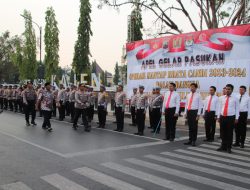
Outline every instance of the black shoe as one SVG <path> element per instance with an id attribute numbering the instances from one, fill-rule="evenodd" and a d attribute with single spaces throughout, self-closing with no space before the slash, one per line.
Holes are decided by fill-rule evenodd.
<path id="1" fill-rule="evenodd" d="M 36 126 L 37 125 L 34 121 L 30 123 L 33 125 Z"/>
<path id="2" fill-rule="evenodd" d="M 183 144 L 185 145 L 191 145 L 192 143 L 193 142 L 189 141 L 185 143 Z"/>
<path id="3" fill-rule="evenodd" d="M 118 129 L 114 129 L 114 131 L 118 131 Z"/>
<path id="4" fill-rule="evenodd" d="M 155 133 L 154 129 L 153 131 L 152 129 L 151 133 Z"/>
<path id="5" fill-rule="evenodd" d="M 203 142 L 208 142 L 210 140 L 208 139 L 204 139 Z"/>
<path id="6" fill-rule="evenodd" d="M 85 128 L 85 132 L 90 132 L 90 128 Z"/>
<path id="7" fill-rule="evenodd" d="M 169 138 L 165 138 L 162 140 L 166 140 L 166 141 L 171 139 Z"/>
<path id="8" fill-rule="evenodd" d="M 225 151 L 226 149 L 222 147 L 220 147 L 216 150 L 219 151 Z"/>
<path id="9" fill-rule="evenodd" d="M 50 127 L 46 130 L 48 130 L 48 132 L 52 132 L 54 130 Z"/>
<path id="10" fill-rule="evenodd" d="M 63 121 L 63 119 L 61 118 L 59 118 L 59 121 Z"/>
<path id="11" fill-rule="evenodd" d="M 49 128 L 45 127 L 42 127 L 43 130 L 47 130 Z"/>
<path id="12" fill-rule="evenodd" d="M 103 128 L 100 126 L 100 125 L 96 127 L 98 128 Z"/>
<path id="13" fill-rule="evenodd" d="M 148 127 L 148 129 L 152 129 L 152 127 Z"/>
<path id="14" fill-rule="evenodd" d="M 169 141 L 172 142 L 174 141 L 174 138 L 170 138 Z"/>
<path id="15" fill-rule="evenodd" d="M 139 133 L 134 133 L 134 135 L 139 135 Z"/>
<path id="16" fill-rule="evenodd" d="M 192 146 L 196 146 L 196 144 L 194 140 L 192 143 Z"/>
<path id="17" fill-rule="evenodd" d="M 235 147 L 239 147 L 241 145 L 238 143 L 234 143 L 233 146 Z"/>
<path id="18" fill-rule="evenodd" d="M 241 143 L 240 148 L 244 148 L 244 144 L 242 144 Z"/>
<path id="19" fill-rule="evenodd" d="M 230 155 L 232 153 L 231 148 L 228 148 L 227 151 Z"/>
<path id="20" fill-rule="evenodd" d="M 28 122 L 26 122 L 26 126 L 30 126 L 30 123 Z"/>
<path id="21" fill-rule="evenodd" d="M 139 133 L 139 136 L 144 136 L 144 134 L 143 133 Z"/>
<path id="22" fill-rule="evenodd" d="M 118 130 L 118 132 L 123 132 L 123 130 Z"/>
<path id="23" fill-rule="evenodd" d="M 213 139 L 209 139 L 208 142 L 213 142 L 215 140 Z"/>
<path id="24" fill-rule="evenodd" d="M 75 130 L 77 130 L 78 126 L 77 125 L 73 125 L 72 129 L 73 128 Z"/>

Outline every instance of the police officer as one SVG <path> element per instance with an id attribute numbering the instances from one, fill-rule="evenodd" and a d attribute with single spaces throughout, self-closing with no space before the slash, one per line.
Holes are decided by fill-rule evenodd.
<path id="1" fill-rule="evenodd" d="M 65 91 L 65 108 L 66 116 L 69 116 L 70 114 L 70 104 L 69 99 L 70 93 L 70 89 L 68 86 Z"/>
<path id="2" fill-rule="evenodd" d="M 17 96 L 18 92 L 17 85 L 14 85 L 12 96 L 12 99 L 14 108 L 14 112 L 17 112 L 18 110 Z"/>
<path id="3" fill-rule="evenodd" d="M 4 86 L 3 97 L 4 109 L 7 110 L 8 108 L 8 90 L 7 85 Z"/>
<path id="4" fill-rule="evenodd" d="M 86 88 L 85 88 L 84 84 L 80 84 L 79 86 L 79 90 L 75 92 L 75 112 L 73 125 L 73 129 L 77 130 L 78 126 L 77 124 L 78 120 L 82 113 L 82 115 L 83 123 L 85 127 L 85 131 L 88 132 L 90 131 L 91 127 L 88 122 L 87 117 L 87 108 L 89 107 L 90 103 L 90 98 L 89 93 L 88 93 Z"/>
<path id="5" fill-rule="evenodd" d="M 70 111 L 71 121 L 73 124 L 75 109 L 75 97 L 76 87 L 75 85 L 71 85 L 71 88 L 69 96 L 70 107 Z"/>
<path id="6" fill-rule="evenodd" d="M 145 118 L 146 110 L 148 106 L 148 98 L 146 94 L 144 94 L 144 86 L 140 85 L 139 88 L 139 94 L 137 95 L 136 110 L 137 125 L 138 129 L 138 133 L 135 133 L 135 135 L 138 135 L 143 136 L 144 134 L 145 122 Z"/>
<path id="7" fill-rule="evenodd" d="M 132 124 L 129 125 L 136 126 L 136 107 L 137 93 L 137 88 L 133 88 L 133 95 L 131 97 L 131 101 L 130 108 L 131 112 Z"/>
<path id="8" fill-rule="evenodd" d="M 12 85 L 9 85 L 9 88 L 7 96 L 8 104 L 10 112 L 11 111 L 13 111 L 13 92 Z"/>
<path id="9" fill-rule="evenodd" d="M 123 86 L 124 85 L 120 84 L 119 83 L 117 91 L 115 95 L 116 115 L 117 127 L 114 131 L 122 132 L 124 127 L 124 114 L 126 102 L 126 94 L 123 90 Z"/>
<path id="10" fill-rule="evenodd" d="M 22 98 L 21 93 L 22 95 L 23 87 L 19 87 L 17 91 L 17 98 L 16 102 L 17 100 L 18 111 L 21 113 L 23 113 Z"/>
<path id="11" fill-rule="evenodd" d="M 100 88 L 100 92 L 98 94 L 98 116 L 99 124 L 98 128 L 105 128 L 106 121 L 107 109 L 108 100 L 108 96 L 105 90 L 106 90 L 104 85 L 101 85 Z"/>
<path id="12" fill-rule="evenodd" d="M 66 96 L 66 92 L 64 88 L 64 85 L 62 84 L 60 84 L 60 90 L 58 92 L 57 101 L 57 105 L 59 113 L 59 121 L 63 121 L 65 117 L 65 104 Z"/>
<path id="13" fill-rule="evenodd" d="M 3 96 L 4 92 L 3 85 L 0 85 L 0 109 L 3 110 L 4 105 Z"/>
<path id="14" fill-rule="evenodd" d="M 160 93 L 160 87 L 156 87 L 155 90 L 155 94 L 154 98 L 153 98 L 151 103 L 152 109 L 152 119 L 151 117 L 152 121 L 152 127 L 153 127 L 151 132 L 154 133 L 158 133 L 160 132 L 161 120 L 161 113 L 163 101 L 163 97 Z"/>
<path id="15" fill-rule="evenodd" d="M 170 83 L 169 86 L 169 91 L 165 93 L 164 100 L 163 104 L 162 111 L 165 116 L 165 138 L 164 140 L 174 141 L 175 138 L 176 126 L 177 121 L 179 113 L 180 105 L 180 96 L 176 91 L 176 84 L 174 83 Z"/>
<path id="16" fill-rule="evenodd" d="M 38 105 L 40 105 L 40 109 L 41 109 L 44 120 L 42 125 L 42 129 L 47 130 L 50 132 L 52 132 L 51 124 L 50 121 L 52 114 L 53 100 L 54 98 L 53 93 L 51 89 L 51 86 L 49 82 L 45 83 L 45 89 L 41 91 L 40 92 L 38 96 L 38 101 L 36 105 L 36 109 L 38 110 L 39 109 Z"/>
<path id="17" fill-rule="evenodd" d="M 92 86 L 88 86 L 88 90 L 90 95 L 90 105 L 88 111 L 88 119 L 90 123 L 93 119 L 94 115 L 94 109 L 96 97 L 95 93 L 93 92 L 93 88 Z"/>
<path id="18" fill-rule="evenodd" d="M 37 98 L 37 95 L 33 87 L 33 83 L 29 81 L 28 83 L 27 81 L 27 88 L 24 90 L 23 95 L 23 103 L 25 108 L 25 112 L 26 126 L 30 126 L 29 117 L 30 112 L 32 117 L 31 124 L 36 125 L 35 121 L 36 113 L 35 106 Z"/>
<path id="19" fill-rule="evenodd" d="M 156 96 L 155 92 L 155 88 L 152 89 L 152 94 L 150 94 L 149 98 L 148 96 L 148 101 L 149 105 L 148 103 L 149 107 L 149 118 L 150 126 L 147 128 L 153 129 L 153 125 L 152 110 L 152 102 L 153 100 Z"/>
<path id="20" fill-rule="evenodd" d="M 56 117 L 57 113 L 56 115 L 57 111 L 57 103 L 58 89 L 55 88 L 55 86 L 52 86 L 52 90 L 54 98 L 53 102 L 53 106 L 52 117 Z"/>

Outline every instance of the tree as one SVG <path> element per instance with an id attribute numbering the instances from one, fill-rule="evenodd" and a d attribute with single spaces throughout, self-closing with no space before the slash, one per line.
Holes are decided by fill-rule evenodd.
<path id="1" fill-rule="evenodd" d="M 119 72 L 119 68 L 118 63 L 116 63 L 115 67 L 115 71 L 114 69 L 115 73 L 114 76 L 113 81 L 115 85 L 118 85 L 120 78 Z"/>
<path id="2" fill-rule="evenodd" d="M 102 70 L 100 78 L 101 82 L 101 84 L 105 85 L 105 80 L 106 76 L 105 78 L 105 72 L 103 71 Z"/>
<path id="3" fill-rule="evenodd" d="M 90 37 L 92 36 L 91 25 L 91 19 L 90 15 L 91 11 L 91 5 L 89 1 L 90 0 L 80 0 L 80 14 L 78 30 L 78 38 L 75 44 L 74 50 L 74 54 L 72 66 L 76 74 L 78 79 L 80 78 L 80 74 L 85 73 L 91 74 L 90 73 L 90 62 L 89 58 L 90 54 L 90 47 L 89 49 Z"/>
<path id="4" fill-rule="evenodd" d="M 35 32 L 32 25 L 32 18 L 31 13 L 26 10 L 25 9 L 23 15 L 25 19 L 25 30 L 23 34 L 24 38 L 23 56 L 24 72 L 21 76 L 25 78 L 21 78 L 23 79 L 27 79 L 34 80 L 37 76 L 37 70 L 36 51 L 36 39 Z"/>
<path id="5" fill-rule="evenodd" d="M 129 42 L 141 40 L 143 39 L 143 35 L 141 31 L 142 27 L 143 29 L 142 19 L 141 10 L 139 6 L 138 7 L 138 3 L 134 9 L 133 9 L 129 18 L 128 29 L 128 37 L 127 41 Z"/>
<path id="6" fill-rule="evenodd" d="M 96 67 L 97 63 L 95 59 L 92 63 L 91 68 L 91 73 L 95 73 L 96 75 Z"/>
<path id="7" fill-rule="evenodd" d="M 14 61 L 16 54 L 16 43 L 21 40 L 18 36 L 10 37 L 10 33 L 7 31 L 0 35 L 0 84 L 1 82 L 12 83 L 18 83 L 19 74 L 18 67 L 15 63 Z"/>
<path id="8" fill-rule="evenodd" d="M 249 1 L 245 0 L 190 0 L 196 8 L 196 12 L 199 13 L 196 17 L 199 17 L 199 22 L 194 21 L 194 18 L 188 13 L 195 10 L 190 10 L 187 3 L 182 0 L 171 1 L 153 0 L 140 1 L 136 0 L 99 0 L 100 3 L 99 8 L 100 8 L 104 5 L 108 5 L 117 8 L 121 6 L 130 4 L 134 5 L 139 6 L 144 9 L 152 12 L 155 16 L 155 23 L 159 23 L 160 26 L 157 32 L 158 35 L 165 34 L 178 34 L 183 32 L 183 31 L 179 23 L 176 22 L 175 17 L 171 15 L 175 11 L 180 12 L 184 15 L 194 31 L 203 30 L 204 27 L 208 29 L 215 28 L 222 26 L 235 25 L 249 22 L 250 18 L 249 7 L 245 3 Z"/>
<path id="9" fill-rule="evenodd" d="M 48 7 L 50 8 L 47 8 L 45 20 L 46 22 L 44 38 L 45 48 L 45 60 L 44 58 L 45 66 L 45 74 L 46 80 L 50 80 L 52 75 L 54 75 L 57 71 L 57 70 L 59 63 L 59 53 L 58 55 L 59 47 L 59 40 L 58 36 L 59 34 L 59 30 L 57 24 L 58 24 L 55 17 L 55 12 L 53 8 L 52 7 Z"/>

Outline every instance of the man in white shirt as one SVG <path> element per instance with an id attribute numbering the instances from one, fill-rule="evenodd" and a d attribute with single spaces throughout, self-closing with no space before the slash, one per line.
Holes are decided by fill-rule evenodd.
<path id="1" fill-rule="evenodd" d="M 198 128 L 198 124 L 199 116 L 201 115 L 202 105 L 202 99 L 200 94 L 196 92 L 198 85 L 195 83 L 191 83 L 190 88 L 191 92 L 188 94 L 186 100 L 187 98 L 185 109 L 185 115 L 187 119 L 189 128 L 189 141 L 183 144 L 188 145 L 196 146 L 197 134 Z"/>
<path id="2" fill-rule="evenodd" d="M 175 138 L 176 124 L 178 117 L 180 106 L 180 97 L 178 93 L 176 91 L 176 84 L 174 83 L 170 83 L 169 86 L 169 91 L 165 93 L 162 109 L 162 112 L 165 116 L 165 128 L 166 126 L 165 133 L 165 139 L 163 140 L 167 140 L 174 141 Z"/>
<path id="3" fill-rule="evenodd" d="M 239 113 L 239 100 L 234 96 L 232 94 L 234 87 L 233 85 L 229 84 L 226 85 L 227 94 L 223 97 L 222 97 L 219 105 L 220 115 L 219 121 L 221 130 L 220 129 L 222 142 L 220 148 L 216 149 L 219 151 L 226 151 L 231 154 L 231 150 L 233 138 L 233 131 L 234 125 L 238 123 Z"/>
<path id="4" fill-rule="evenodd" d="M 205 124 L 206 138 L 204 141 L 206 141 L 210 142 L 214 141 L 215 130 L 216 126 L 216 122 L 218 114 L 219 109 L 218 111 L 219 98 L 215 95 L 216 91 L 216 87 L 215 86 L 211 86 L 209 91 L 210 95 L 206 97 L 204 104 L 203 111 L 203 115 L 205 120 Z"/>
<path id="5" fill-rule="evenodd" d="M 130 108 L 131 112 L 132 124 L 129 125 L 136 126 L 136 109 L 135 111 L 136 106 L 137 94 L 137 88 L 133 88 L 133 95 L 131 97 L 131 101 Z"/>
<path id="6" fill-rule="evenodd" d="M 250 98 L 248 94 L 246 92 L 246 86 L 240 86 L 239 90 L 239 94 L 235 97 L 237 97 L 239 101 L 239 118 L 238 123 L 235 127 L 236 138 L 236 142 L 232 145 L 238 147 L 239 146 L 242 148 L 244 148 L 244 144 L 246 136 L 247 123 L 247 119 L 250 119 Z"/>

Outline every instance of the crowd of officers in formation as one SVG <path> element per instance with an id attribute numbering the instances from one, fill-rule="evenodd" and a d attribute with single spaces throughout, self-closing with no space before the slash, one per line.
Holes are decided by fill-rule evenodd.
<path id="1" fill-rule="evenodd" d="M 58 90 L 51 86 L 50 83 L 45 83 L 44 88 L 40 85 L 35 89 L 32 82 L 28 82 L 26 86 L 21 87 L 13 86 L 4 86 L 0 85 L 0 109 L 8 109 L 11 111 L 25 113 L 26 126 L 35 125 L 36 110 L 44 117 L 42 128 L 51 132 L 52 130 L 50 120 L 52 116 L 56 116 L 56 107 L 58 110 L 60 121 L 64 120 L 65 116 L 70 116 L 73 124 L 73 129 L 77 130 L 79 117 L 81 117 L 86 132 L 90 131 L 94 113 L 94 106 L 97 100 L 97 109 L 99 124 L 98 128 L 105 128 L 107 111 L 107 107 L 109 99 L 105 86 L 101 85 L 99 93 L 94 93 L 92 87 L 84 84 L 81 84 L 77 87 L 72 84 L 70 88 L 66 88 L 61 84 Z M 230 154 L 232 145 L 244 148 L 247 126 L 247 120 L 250 119 L 250 99 L 247 93 L 245 86 L 240 86 L 239 90 L 239 94 L 233 94 L 234 86 L 228 83 L 223 89 L 223 95 L 220 97 L 216 96 L 216 87 L 212 85 L 209 89 L 209 95 L 202 102 L 202 97 L 197 91 L 198 86 L 195 82 L 190 85 L 190 92 L 186 97 L 186 102 L 184 116 L 187 120 L 189 131 L 189 141 L 183 144 L 195 146 L 196 145 L 198 126 L 198 121 L 202 116 L 205 120 L 206 141 L 210 142 L 214 141 L 216 125 L 217 120 L 220 124 L 220 137 L 223 141 L 217 151 L 226 151 Z M 132 122 L 130 125 L 137 126 L 138 132 L 134 135 L 144 136 L 146 110 L 149 110 L 150 127 L 153 133 L 160 133 L 162 116 L 165 116 L 165 140 L 174 141 L 176 132 L 176 124 L 178 119 L 180 107 L 180 96 L 177 91 L 175 83 L 170 83 L 168 91 L 163 95 L 159 92 L 162 90 L 158 87 L 154 88 L 151 94 L 144 93 L 144 86 L 140 85 L 138 89 L 133 88 L 133 94 L 130 98 L 130 106 Z M 114 131 L 123 132 L 124 126 L 124 115 L 127 98 L 122 85 L 118 85 L 115 95 L 115 112 L 117 127 Z M 235 129 L 236 140 L 233 145 L 233 132 Z M 31 123 L 28 121 L 31 114 Z"/>

